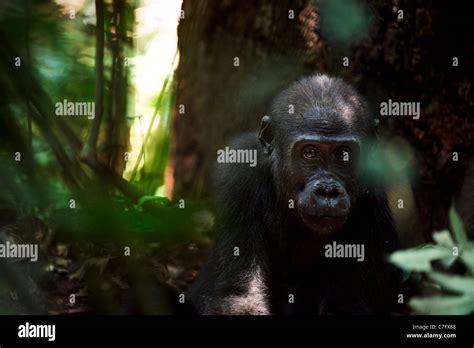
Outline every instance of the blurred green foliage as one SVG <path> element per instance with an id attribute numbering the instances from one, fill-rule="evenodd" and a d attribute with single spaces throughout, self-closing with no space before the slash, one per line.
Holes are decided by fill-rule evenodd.
<path id="1" fill-rule="evenodd" d="M 364 1 L 356 0 L 321 0 L 316 2 L 320 5 L 321 17 L 321 31 L 324 37 L 330 42 L 343 47 L 347 47 L 358 43 L 362 40 L 368 37 L 373 23 L 373 17 L 367 5 Z"/>
<path id="2" fill-rule="evenodd" d="M 94 102 L 96 86 L 95 55 L 95 16 L 94 1 L 88 0 L 74 18 L 70 18 L 69 12 L 54 2 L 45 0 L 0 1 L 0 91 L 0 243 L 7 238 L 17 241 L 39 244 L 43 254 L 35 265 L 19 262 L 0 262 L 0 314 L 43 313 L 48 310 L 37 285 L 46 278 L 56 286 L 55 279 L 66 279 L 67 288 L 75 281 L 77 272 L 86 278 L 86 270 L 97 260 L 109 260 L 123 254 L 124 246 L 133 248 L 133 257 L 119 260 L 117 270 L 106 274 L 99 272 L 95 282 L 86 284 L 97 293 L 89 299 L 108 304 L 112 295 L 108 292 L 100 296 L 103 282 L 130 276 L 129 284 L 153 288 L 157 284 L 138 275 L 144 271 L 143 261 L 155 265 L 152 259 L 141 258 L 156 250 L 163 254 L 164 247 L 182 244 L 195 236 L 198 215 L 205 207 L 204 203 L 186 200 L 184 208 L 155 193 L 163 185 L 169 146 L 171 111 L 174 99 L 173 71 L 170 66 L 169 76 L 161 87 L 158 81 L 153 118 L 158 127 L 150 126 L 143 141 L 141 162 L 131 182 L 125 180 L 111 150 L 120 145 L 119 155 L 128 150 L 128 132 L 136 117 L 134 113 L 135 87 L 131 84 L 134 66 L 123 67 L 121 59 L 141 54 L 134 44 L 135 10 L 140 1 L 105 1 L 104 115 L 97 146 L 103 166 L 96 168 L 81 162 L 80 155 L 93 121 L 85 117 L 55 116 L 55 103 L 64 101 Z M 71 261 L 84 264 L 72 275 L 55 278 L 55 271 L 74 272 L 64 266 Z M 57 255 L 56 247 L 69 251 L 70 255 Z M 114 303 L 109 312 L 117 311 L 121 303 Z M 145 308 L 154 302 L 146 300 Z"/>
<path id="3" fill-rule="evenodd" d="M 456 211 L 451 207 L 449 215 L 454 238 L 453 240 L 451 233 L 447 230 L 434 233 L 433 238 L 436 244 L 432 244 L 413 249 L 409 249 L 395 252 L 390 257 L 390 261 L 407 272 L 422 272 L 429 281 L 437 285 L 443 290 L 441 294 L 428 297 L 415 297 L 410 300 L 409 304 L 416 312 L 426 314 L 460 315 L 474 313 L 474 243 L 468 240 L 461 221 Z M 449 273 L 449 269 L 455 262 L 459 262 L 465 266 L 466 272 L 462 275 Z M 438 265 L 433 267 L 434 262 Z"/>
<path id="4" fill-rule="evenodd" d="M 186 202 L 186 209 L 180 209 L 163 197 L 140 200 L 141 195 L 148 197 L 164 184 L 164 174 L 168 159 L 171 110 L 174 98 L 173 70 L 161 89 L 158 84 L 154 117 L 159 127 L 148 129 L 142 147 L 143 166 L 137 167 L 131 183 L 115 178 L 93 170 L 79 161 L 78 157 L 92 122 L 85 117 L 61 117 L 54 114 L 54 103 L 64 101 L 94 101 L 95 81 L 95 24 L 86 8 L 72 20 L 54 1 L 38 1 L 8 2 L 0 4 L 0 42 L 5 52 L 0 59 L 0 87 L 2 94 L 0 101 L 0 181 L 0 209 L 13 209 L 23 214 L 32 214 L 53 224 L 54 228 L 73 237 L 131 239 L 151 235 L 168 240 L 192 231 L 192 215 L 202 204 Z M 112 85 L 111 66 L 111 55 L 113 35 L 113 10 L 111 1 L 107 1 L 105 15 L 106 40 L 104 117 L 101 129 L 102 134 L 113 127 L 114 118 L 107 116 Z M 134 27 L 134 13 L 136 2 L 126 2 L 121 21 L 125 21 L 127 36 L 120 41 L 125 56 L 130 57 L 135 54 L 131 37 Z M 127 103 L 128 127 L 133 119 L 133 103 Z M 124 97 L 133 100 L 134 87 L 129 85 Z M 16 56 L 21 58 L 21 66 L 14 66 Z M 75 199 L 76 209 L 70 209 L 70 199 Z M 21 161 L 15 161 L 15 152 L 21 153 Z M 94 7 L 94 1 L 87 1 L 85 7 Z"/>
<path id="5" fill-rule="evenodd" d="M 417 166 L 412 150 L 409 145 L 394 138 L 393 140 L 377 141 L 372 142 L 370 141 L 363 144 L 365 155 L 359 159 L 359 165 L 362 173 L 361 178 L 366 181 L 368 185 L 381 184 L 397 184 L 407 179 L 412 180 L 416 172 Z"/>

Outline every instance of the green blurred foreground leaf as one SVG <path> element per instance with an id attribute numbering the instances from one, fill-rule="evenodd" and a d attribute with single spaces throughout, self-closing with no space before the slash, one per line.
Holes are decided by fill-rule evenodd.
<path id="1" fill-rule="evenodd" d="M 464 232 L 463 224 L 459 216 L 454 208 L 454 205 L 452 205 L 449 211 L 449 217 L 452 229 L 456 241 L 463 249 L 468 243 L 468 242 L 465 231 Z"/>
<path id="2" fill-rule="evenodd" d="M 474 312 L 474 243 L 469 241 L 464 230 L 462 222 L 453 206 L 449 210 L 449 215 L 451 226 L 455 240 L 455 242 L 448 230 L 433 233 L 433 240 L 438 244 L 434 245 L 427 245 L 421 248 L 398 251 L 390 255 L 389 260 L 392 263 L 405 270 L 411 271 L 424 272 L 430 280 L 437 284 L 445 291 L 458 293 L 461 295 L 455 296 L 450 294 L 445 296 L 417 297 L 411 299 L 409 305 L 417 312 L 426 314 L 463 315 Z M 466 275 L 453 275 L 433 271 L 431 261 L 439 261 L 440 266 L 445 268 L 449 267 L 456 261 L 460 261 L 467 267 Z"/>
<path id="3" fill-rule="evenodd" d="M 414 298 L 410 300 L 409 305 L 416 311 L 422 313 L 434 315 L 463 315 L 470 314 L 474 309 L 474 298 L 465 295 L 463 296 L 435 296 L 427 298 Z"/>
<path id="4" fill-rule="evenodd" d="M 423 272 L 427 272 L 432 270 L 431 261 L 443 259 L 452 256 L 451 250 L 441 246 L 428 246 L 420 249 L 410 249 L 406 250 L 398 251 L 390 255 L 389 259 L 392 263 L 405 270 Z"/>
<path id="5" fill-rule="evenodd" d="M 472 297 L 474 294 L 474 277 L 464 277 L 456 275 L 448 275 L 441 273 L 436 272 L 432 272 L 427 275 L 442 287 L 447 290 L 453 291 L 468 295 Z"/>

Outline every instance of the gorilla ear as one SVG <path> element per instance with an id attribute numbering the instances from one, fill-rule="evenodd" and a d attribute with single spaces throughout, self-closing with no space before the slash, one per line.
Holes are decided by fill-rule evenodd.
<path id="1" fill-rule="evenodd" d="M 266 115 L 262 118 L 258 137 L 258 138 L 263 147 L 264 151 L 264 155 L 270 155 L 273 149 L 271 144 L 274 136 L 273 131 L 271 120 L 271 116 Z"/>

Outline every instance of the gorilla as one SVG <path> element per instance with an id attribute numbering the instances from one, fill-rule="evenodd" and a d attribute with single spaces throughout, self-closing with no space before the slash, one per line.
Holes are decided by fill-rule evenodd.
<path id="1" fill-rule="evenodd" d="M 256 155 L 257 163 L 254 167 L 246 163 L 218 163 L 215 178 L 217 236 L 215 246 L 191 291 L 191 298 L 199 313 L 217 315 L 248 315 L 289 314 L 332 315 L 392 313 L 397 306 L 400 278 L 398 271 L 386 262 L 386 255 L 398 247 L 398 239 L 385 194 L 380 180 L 369 180 L 370 174 L 363 164 L 370 160 L 370 148 L 376 145 L 378 121 L 371 116 L 367 104 L 354 88 L 339 78 L 318 74 L 300 79 L 280 93 L 272 103 L 270 113 L 262 118 L 259 132 L 241 135 L 228 146 L 243 153 L 253 151 Z"/>

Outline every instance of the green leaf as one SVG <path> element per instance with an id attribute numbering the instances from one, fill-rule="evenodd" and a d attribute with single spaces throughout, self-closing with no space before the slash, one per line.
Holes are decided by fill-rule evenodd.
<path id="1" fill-rule="evenodd" d="M 390 262 L 403 269 L 413 271 L 426 272 L 431 271 L 431 261 L 443 259 L 452 256 L 452 254 L 449 249 L 436 245 L 432 245 L 419 249 L 411 249 L 398 251 L 390 255 L 389 260 Z"/>
<path id="2" fill-rule="evenodd" d="M 467 248 L 468 249 L 463 250 L 461 253 L 460 257 L 468 269 L 470 274 L 470 275 L 474 275 L 474 244 L 470 242 Z"/>
<path id="3" fill-rule="evenodd" d="M 463 249 L 467 246 L 468 242 L 468 240 L 465 232 L 463 226 L 463 224 L 458 214 L 454 208 L 454 205 L 451 205 L 449 212 L 449 216 L 450 222 L 452 228 L 453 234 L 455 238 L 457 243 L 460 245 L 461 249 Z"/>
<path id="4" fill-rule="evenodd" d="M 453 275 L 447 275 L 442 273 L 436 272 L 431 272 L 427 274 L 431 279 L 437 283 L 442 287 L 447 290 L 453 291 L 472 296 L 474 297 L 474 279 L 473 277 Z"/>
<path id="5" fill-rule="evenodd" d="M 451 233 L 447 230 L 441 230 L 443 231 L 434 232 L 433 237 L 433 239 L 438 245 L 443 246 L 450 249 L 455 246 L 455 244 L 452 238 Z"/>
<path id="6" fill-rule="evenodd" d="M 169 201 L 166 197 L 155 196 L 151 195 L 145 195 L 141 197 L 140 198 L 138 201 L 138 206 L 142 207 L 144 203 L 155 201 L 166 205 L 170 202 Z"/>
<path id="7" fill-rule="evenodd" d="M 474 311 L 474 298 L 466 295 L 461 296 L 436 296 L 425 298 L 421 298 L 417 297 L 410 300 L 409 305 L 416 311 L 424 314 L 439 315 L 464 315 L 469 314 Z"/>

